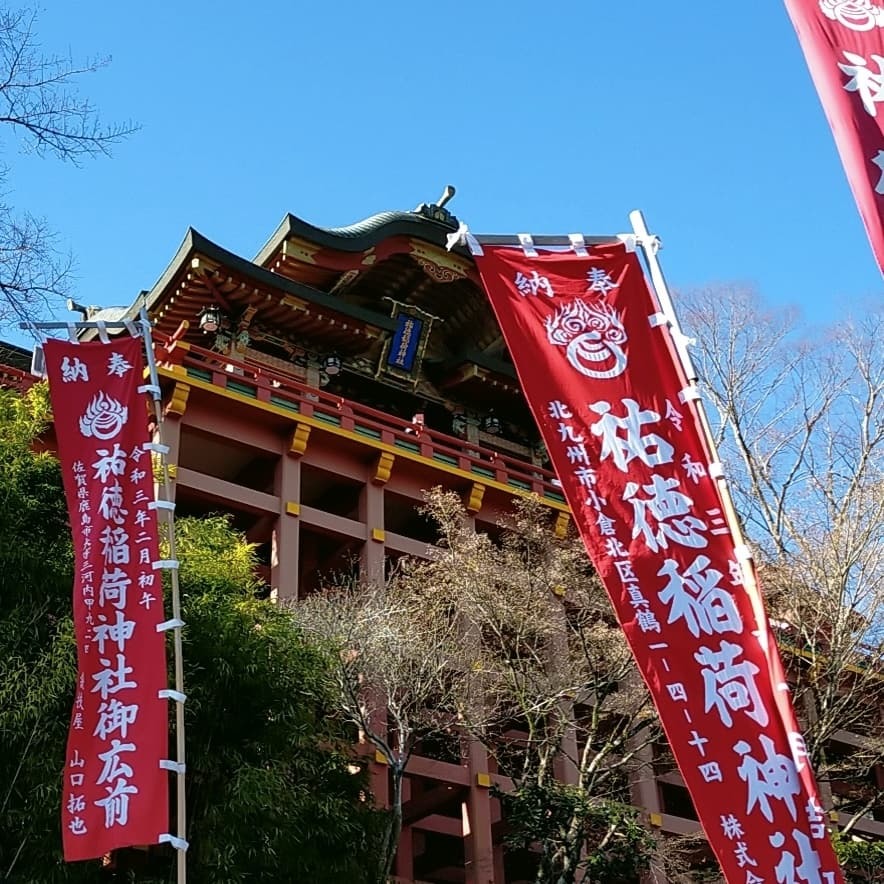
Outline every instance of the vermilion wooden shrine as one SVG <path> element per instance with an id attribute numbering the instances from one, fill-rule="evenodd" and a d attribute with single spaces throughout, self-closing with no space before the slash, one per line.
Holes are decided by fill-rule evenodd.
<path id="1" fill-rule="evenodd" d="M 446 239 L 458 223 L 442 205 L 422 205 L 413 212 L 385 212 L 348 227 L 323 230 L 288 214 L 253 261 L 233 254 L 191 229 L 159 281 L 124 310 L 83 309 L 90 318 L 134 318 L 144 305 L 155 324 L 159 364 L 178 515 L 224 511 L 258 548 L 269 588 L 279 598 L 298 598 L 316 589 L 323 575 L 346 570 L 357 559 L 364 574 L 379 577 L 402 554 L 423 555 L 434 534 L 416 510 L 424 489 L 441 484 L 461 493 L 477 530 L 492 530 L 515 496 L 534 491 L 557 513 L 557 532 L 566 531 L 570 515 L 549 466 L 470 256 L 465 250 L 445 251 Z M 405 788 L 404 829 L 395 871 L 401 882 L 469 882 L 473 884 L 514 884 L 528 879 L 530 871 L 503 852 L 500 810 L 490 791 L 492 784 L 509 785 L 481 747 L 470 743 L 457 755 L 427 749 L 410 760 Z M 670 834 L 700 831 L 679 773 L 670 771 L 632 783 L 631 794 L 648 824 Z M 0 351 L 0 385 L 28 385 L 23 354 L 8 346 Z M 373 792 L 380 803 L 388 796 L 387 769 L 376 759 L 371 763 Z"/>

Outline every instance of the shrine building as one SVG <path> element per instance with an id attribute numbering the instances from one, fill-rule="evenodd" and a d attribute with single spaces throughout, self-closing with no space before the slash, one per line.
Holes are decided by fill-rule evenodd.
<path id="1" fill-rule="evenodd" d="M 233 525 L 256 545 L 269 591 L 279 599 L 296 599 L 315 591 L 327 576 L 355 569 L 380 580 L 402 555 L 422 556 L 437 536 L 417 510 L 425 490 L 439 484 L 460 493 L 476 529 L 496 534 L 498 518 L 511 511 L 513 497 L 535 492 L 556 515 L 556 532 L 567 531 L 569 510 L 548 461 L 473 262 L 465 249 L 446 250 L 446 239 L 458 226 L 442 201 L 407 212 L 385 212 L 344 228 L 319 228 L 288 214 L 253 260 L 236 255 L 191 229 L 157 283 L 125 309 L 80 308 L 86 319 L 126 320 L 145 307 L 154 324 L 165 415 L 164 442 L 169 445 L 178 515 L 231 514 Z M 491 785 L 511 785 L 478 743 L 459 751 L 427 745 L 409 761 L 405 785 L 404 826 L 394 873 L 400 883 L 521 884 L 533 875 L 525 861 L 505 853 L 499 803 L 491 796 Z M 671 763 L 630 786 L 630 797 L 648 825 L 669 834 L 701 833 L 682 779 Z M 8 346 L 0 351 L 0 386 L 26 387 L 26 354 Z M 373 792 L 379 805 L 389 796 L 388 768 L 374 756 L 370 763 Z"/>

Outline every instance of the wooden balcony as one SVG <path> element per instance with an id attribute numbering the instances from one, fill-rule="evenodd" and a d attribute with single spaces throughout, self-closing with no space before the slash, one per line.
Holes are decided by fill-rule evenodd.
<path id="1" fill-rule="evenodd" d="M 555 509 L 568 510 L 555 472 L 483 446 L 415 424 L 371 407 L 307 385 L 267 367 L 254 365 L 194 345 L 156 334 L 156 347 L 159 370 L 162 377 L 208 389 L 216 389 L 241 402 L 250 402 L 322 430 L 341 431 L 365 444 L 457 473 L 477 483 L 487 483 L 520 494 L 535 493 Z"/>

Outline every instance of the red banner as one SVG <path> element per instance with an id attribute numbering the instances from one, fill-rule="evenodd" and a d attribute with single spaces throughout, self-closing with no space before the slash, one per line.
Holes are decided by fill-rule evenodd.
<path id="1" fill-rule="evenodd" d="M 879 267 L 884 273 L 884 3 L 867 0 L 786 0 L 786 6 L 796 30 L 811 74 L 828 120 Z"/>
<path id="2" fill-rule="evenodd" d="M 69 861 L 99 857 L 118 847 L 155 843 L 168 829 L 168 775 L 158 762 L 168 757 L 167 701 L 158 696 L 167 686 L 165 640 L 157 625 L 164 621 L 161 572 L 153 568 L 159 557 L 151 458 L 148 448 L 146 397 L 137 390 L 143 379 L 142 341 L 128 336 L 111 344 L 47 341 L 44 348 L 57 439 L 75 551 L 73 610 L 78 662 L 78 678 L 65 760 L 62 814 L 64 857 Z"/>
<path id="3" fill-rule="evenodd" d="M 587 550 L 601 577 L 658 710 L 665 731 L 708 838 L 728 881 L 743 884 L 832 884 L 843 881 L 828 838 L 816 787 L 788 694 L 785 674 L 758 595 L 743 584 L 742 551 L 734 547 L 714 478 L 721 467 L 711 463 L 699 426 L 695 402 L 674 356 L 668 325 L 656 309 L 636 255 L 616 245 L 590 249 L 586 257 L 570 252 L 543 252 L 530 258 L 519 248 L 487 247 L 475 259 L 521 381 Z"/>

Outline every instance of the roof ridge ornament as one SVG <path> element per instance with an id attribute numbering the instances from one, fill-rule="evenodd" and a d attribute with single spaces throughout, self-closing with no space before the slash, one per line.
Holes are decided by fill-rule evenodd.
<path id="1" fill-rule="evenodd" d="M 414 213 L 454 228 L 458 228 L 458 219 L 444 207 L 454 197 L 456 190 L 454 186 L 447 184 L 441 196 L 436 202 L 431 204 L 423 203 L 416 207 Z"/>

